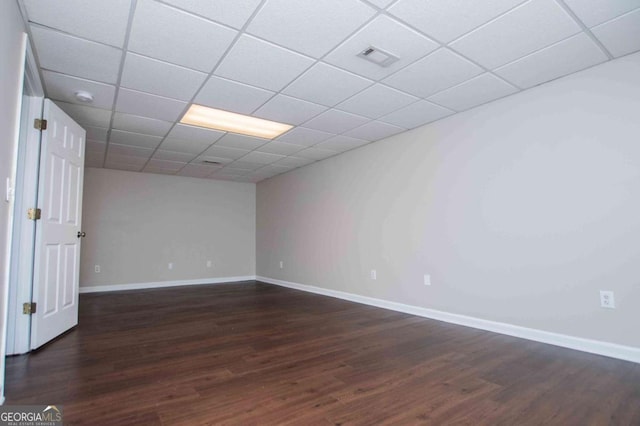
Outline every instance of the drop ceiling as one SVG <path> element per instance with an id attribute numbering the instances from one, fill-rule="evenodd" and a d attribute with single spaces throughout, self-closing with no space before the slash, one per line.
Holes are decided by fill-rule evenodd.
<path id="1" fill-rule="evenodd" d="M 86 166 L 246 182 L 256 182 L 338 154 L 632 52 L 640 50 L 640 0 L 209 0 L 20 0 L 47 95 L 87 130 Z M 273 141 L 183 125 L 178 122 L 192 103 L 292 124 L 294 128 Z M 372 46 L 399 59 L 384 68 L 357 55 Z M 89 91 L 95 99 L 89 104 L 78 101 L 75 92 Z"/>

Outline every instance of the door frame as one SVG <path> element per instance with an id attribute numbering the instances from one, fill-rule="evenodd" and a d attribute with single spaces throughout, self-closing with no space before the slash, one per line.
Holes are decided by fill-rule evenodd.
<path id="1" fill-rule="evenodd" d="M 14 203 L 11 229 L 12 233 L 10 251 L 8 295 L 6 341 L 5 355 L 23 354 L 31 350 L 30 334 L 31 328 L 31 317 L 22 313 L 21 304 L 32 301 L 33 268 L 35 245 L 35 222 L 26 218 L 27 208 L 36 207 L 37 198 L 41 132 L 33 127 L 35 118 L 41 118 L 44 101 L 44 92 L 37 65 L 27 34 L 24 34 L 24 64 L 20 111 L 20 126 L 14 161 Z"/>

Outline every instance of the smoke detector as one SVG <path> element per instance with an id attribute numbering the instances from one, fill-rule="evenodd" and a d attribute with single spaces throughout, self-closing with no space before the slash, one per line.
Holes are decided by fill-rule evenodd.
<path id="1" fill-rule="evenodd" d="M 369 47 L 360 52 L 357 56 L 362 58 L 375 64 L 382 67 L 387 67 L 399 60 L 399 58 L 383 50 L 373 46 L 369 46 Z"/>
<path id="2" fill-rule="evenodd" d="M 85 91 L 78 91 L 76 92 L 75 93 L 75 98 L 79 101 L 85 103 L 89 103 L 93 102 L 94 98 L 93 94 L 89 92 Z"/>

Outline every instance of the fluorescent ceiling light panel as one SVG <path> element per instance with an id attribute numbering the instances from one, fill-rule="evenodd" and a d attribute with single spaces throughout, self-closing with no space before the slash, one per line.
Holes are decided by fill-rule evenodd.
<path id="1" fill-rule="evenodd" d="M 181 123 L 218 130 L 269 139 L 272 139 L 291 129 L 292 125 L 285 124 L 244 115 L 207 107 L 195 104 L 192 104 L 181 120 Z"/>

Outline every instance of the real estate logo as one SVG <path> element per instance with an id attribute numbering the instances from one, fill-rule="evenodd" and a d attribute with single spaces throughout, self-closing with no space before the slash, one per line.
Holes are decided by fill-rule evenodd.
<path id="1" fill-rule="evenodd" d="M 13 406 L 9 405 L 0 407 L 0 426 L 63 426 L 63 421 L 62 406 L 48 405 L 17 405 Z"/>

